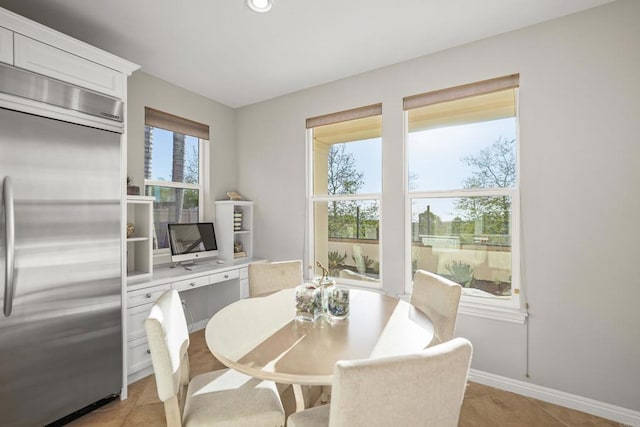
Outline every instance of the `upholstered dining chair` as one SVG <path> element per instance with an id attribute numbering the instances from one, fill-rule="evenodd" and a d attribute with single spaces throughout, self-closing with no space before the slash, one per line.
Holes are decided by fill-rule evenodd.
<path id="1" fill-rule="evenodd" d="M 427 314 L 434 324 L 434 338 L 430 345 L 437 344 L 451 340 L 454 335 L 458 310 L 462 287 L 458 284 L 450 280 L 436 274 L 422 270 L 417 270 L 414 275 L 413 288 L 410 303 Z"/>
<path id="2" fill-rule="evenodd" d="M 251 263 L 248 267 L 249 289 L 249 297 L 258 296 L 289 288 L 293 288 L 303 283 L 303 272 L 301 260 L 294 260 L 290 261 L 268 262 Z"/>
<path id="3" fill-rule="evenodd" d="M 464 338 L 457 338 L 412 354 L 384 358 L 337 362 L 334 371 L 331 403 L 291 414 L 287 422 L 287 427 L 304 427 L 389 426 L 427 426 L 440 427 L 457 426 L 466 386 L 472 352 L 472 344 Z"/>
<path id="4" fill-rule="evenodd" d="M 152 307 L 145 325 L 157 387 L 158 396 L 164 405 L 166 419 L 168 427 L 179 426 L 284 426 L 285 417 L 283 407 L 274 383 L 255 379 L 230 369 L 223 369 L 198 375 L 190 380 L 188 354 L 189 338 L 187 324 L 179 296 L 176 290 L 169 290 L 162 294 Z"/>

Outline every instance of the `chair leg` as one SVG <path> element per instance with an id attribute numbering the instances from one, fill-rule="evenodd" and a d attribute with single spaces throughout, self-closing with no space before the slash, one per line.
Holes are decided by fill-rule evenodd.
<path id="1" fill-rule="evenodd" d="M 167 423 L 167 427 L 181 427 L 182 425 L 180 410 L 177 396 L 174 396 L 164 402 L 164 406 L 166 419 Z"/>

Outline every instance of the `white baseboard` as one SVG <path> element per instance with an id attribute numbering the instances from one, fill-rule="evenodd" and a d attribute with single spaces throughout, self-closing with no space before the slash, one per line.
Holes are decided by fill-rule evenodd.
<path id="1" fill-rule="evenodd" d="M 132 384 L 132 383 L 137 381 L 150 375 L 153 374 L 153 370 L 152 366 L 148 366 L 148 367 L 142 369 L 129 375 L 128 374 L 128 379 L 127 381 L 128 385 Z"/>
<path id="2" fill-rule="evenodd" d="M 633 410 L 617 406 L 580 396 L 533 384 L 473 369 L 471 369 L 469 375 L 469 380 L 474 382 L 519 394 L 525 396 L 587 413 L 632 426 L 640 426 L 640 411 Z"/>
<path id="3" fill-rule="evenodd" d="M 188 326 L 189 332 L 192 333 L 200 330 L 205 328 L 207 323 L 208 323 L 209 319 L 206 319 L 193 323 Z"/>

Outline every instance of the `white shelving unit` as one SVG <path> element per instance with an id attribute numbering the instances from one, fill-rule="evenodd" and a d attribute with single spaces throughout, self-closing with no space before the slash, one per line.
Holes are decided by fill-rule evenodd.
<path id="1" fill-rule="evenodd" d="M 153 261 L 153 204 L 154 198 L 145 196 L 127 196 L 127 224 L 131 223 L 135 226 L 135 231 L 131 237 L 127 237 L 127 281 L 132 282 L 152 277 Z"/>
<path id="2" fill-rule="evenodd" d="M 219 248 L 219 258 L 226 260 L 235 260 L 249 258 L 253 258 L 253 202 L 249 201 L 225 201 L 215 201 L 216 213 L 215 221 L 216 229 L 216 235 Z M 240 229 L 234 228 L 234 213 L 238 213 L 242 216 Z M 236 245 L 241 246 L 242 250 L 239 254 Z M 234 246 L 236 246 L 236 250 L 234 252 Z"/>

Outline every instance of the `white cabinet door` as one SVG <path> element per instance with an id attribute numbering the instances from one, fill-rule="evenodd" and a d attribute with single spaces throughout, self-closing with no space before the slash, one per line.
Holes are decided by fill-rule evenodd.
<path id="1" fill-rule="evenodd" d="M 123 88 L 124 80 L 121 73 L 76 55 L 64 51 L 19 34 L 14 33 L 14 52 L 15 66 L 19 67 L 63 81 L 119 98 L 123 98 Z"/>
<path id="2" fill-rule="evenodd" d="M 8 63 L 9 64 L 13 64 L 13 32 L 5 28 L 0 27 L 0 62 Z"/>

